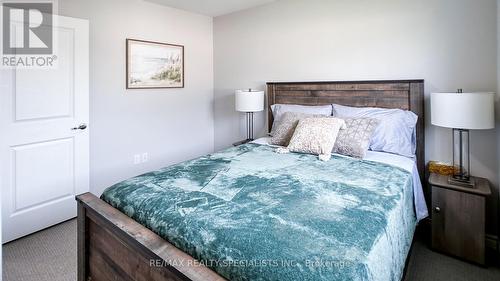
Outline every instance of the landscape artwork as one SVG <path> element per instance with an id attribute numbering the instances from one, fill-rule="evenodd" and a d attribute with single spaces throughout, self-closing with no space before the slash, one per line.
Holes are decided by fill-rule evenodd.
<path id="1" fill-rule="evenodd" d="M 184 46 L 139 40 L 127 39 L 126 46 L 127 44 L 127 89 L 162 88 L 184 88 Z"/>

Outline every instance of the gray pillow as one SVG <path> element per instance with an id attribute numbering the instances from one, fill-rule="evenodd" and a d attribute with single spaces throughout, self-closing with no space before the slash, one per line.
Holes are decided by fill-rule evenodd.
<path id="1" fill-rule="evenodd" d="M 302 113 L 294 112 L 286 112 L 281 115 L 281 119 L 274 124 L 271 133 L 270 132 L 271 138 L 271 144 L 284 146 L 288 146 L 289 142 L 292 137 L 296 127 L 300 120 L 307 118 L 314 117 L 325 116 L 319 115 Z"/>
<path id="2" fill-rule="evenodd" d="M 284 113 L 289 112 L 303 113 L 308 114 L 312 114 L 328 116 L 332 116 L 333 108 L 331 104 L 327 105 L 311 106 L 306 105 L 286 104 L 272 104 L 271 108 L 273 115 L 274 121 L 279 121 L 282 117 Z"/>
<path id="3" fill-rule="evenodd" d="M 358 158 L 364 158 L 370 145 L 371 139 L 377 127 L 380 123 L 380 120 L 372 118 L 344 118 L 346 124 L 346 128 L 340 130 L 332 152 L 335 153 Z"/>

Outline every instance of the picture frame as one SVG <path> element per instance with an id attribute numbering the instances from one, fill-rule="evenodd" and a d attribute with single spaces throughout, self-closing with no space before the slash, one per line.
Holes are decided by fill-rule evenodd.
<path id="1" fill-rule="evenodd" d="M 134 39 L 126 39 L 126 89 L 151 89 L 174 88 L 184 88 L 184 46 L 180 45 L 150 41 Z"/>

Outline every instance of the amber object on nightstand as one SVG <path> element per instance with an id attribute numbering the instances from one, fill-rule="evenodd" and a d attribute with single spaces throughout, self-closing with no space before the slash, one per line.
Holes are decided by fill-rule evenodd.
<path id="1" fill-rule="evenodd" d="M 459 168 L 454 166 L 450 164 L 445 163 L 436 161 L 430 161 L 428 164 L 428 170 L 430 173 L 434 173 L 442 175 L 452 175 L 455 173 L 453 172 L 458 172 Z"/>

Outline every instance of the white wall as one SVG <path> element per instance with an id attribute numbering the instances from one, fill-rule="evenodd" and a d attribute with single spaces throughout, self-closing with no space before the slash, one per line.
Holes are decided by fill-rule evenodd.
<path id="1" fill-rule="evenodd" d="M 497 143 L 498 161 L 497 172 L 499 179 L 500 183 L 500 0 L 497 0 L 497 93 L 496 108 L 497 123 L 496 121 L 497 126 L 496 131 L 497 129 Z M 500 207 L 497 211 L 497 225 L 500 226 Z M 500 201 L 500 191 L 498 195 L 499 197 L 499 203 Z M 500 246 L 499 248 L 499 254 L 500 252 Z"/>
<path id="2" fill-rule="evenodd" d="M 3 244 L 1 243 L 2 239 L 2 227 L 3 223 L 0 222 L 0 277 L 0 281 L 2 281 L 3 271 L 3 254 L 2 252 Z M 0 218 L 4 218 L 2 216 L 2 208 L 0 208 Z M 1 193 L 0 196 L 0 202 L 3 202 L 1 197 Z"/>
<path id="3" fill-rule="evenodd" d="M 90 115 L 91 191 L 98 195 L 108 186 L 135 175 L 198 156 L 213 151 L 213 23 L 212 18 L 138 0 L 65 0 L 59 2 L 60 15 L 90 19 Z M 125 90 L 125 38 L 132 38 L 185 45 L 185 89 L 134 90 Z M 141 165 L 133 165 L 133 154 L 149 152 L 149 162 Z"/>
<path id="4" fill-rule="evenodd" d="M 282 0 L 271 4 L 240 12 L 215 18 L 214 22 L 215 98 L 215 149 L 226 147 L 232 142 L 245 137 L 244 121 L 234 110 L 233 89 L 250 88 L 264 89 L 266 81 L 351 80 L 380 79 L 425 79 L 426 105 L 429 110 L 428 94 L 433 91 L 455 91 L 458 87 L 468 91 L 497 91 L 496 0 L 476 0 L 383 0 L 379 1 L 357 0 L 308 0 Z M 496 206 L 498 199 L 498 175 L 497 138 L 494 130 L 471 133 L 472 174 L 489 178 L 495 186 L 495 193 L 488 202 L 488 231 L 496 233 Z M 426 159 L 451 161 L 451 130 L 430 126 L 430 114 L 427 109 L 426 148 Z M 261 135 L 265 132 L 265 116 L 262 112 L 257 117 L 256 128 Z"/>

